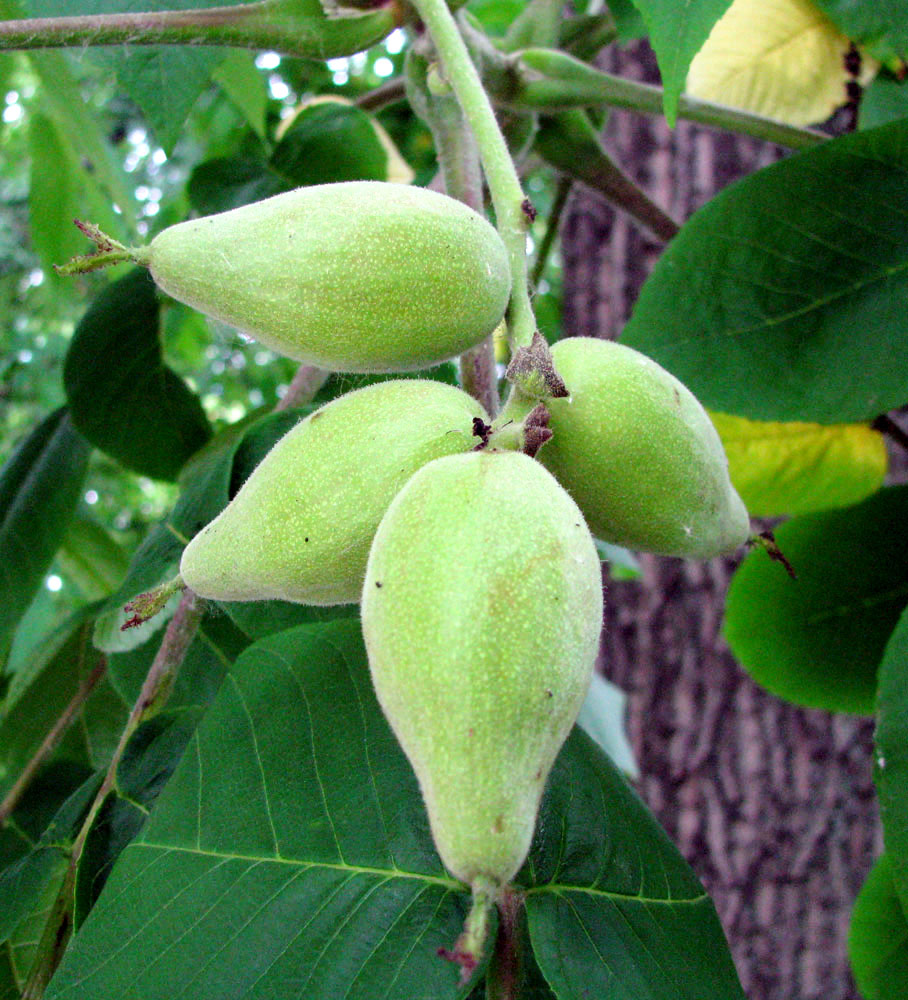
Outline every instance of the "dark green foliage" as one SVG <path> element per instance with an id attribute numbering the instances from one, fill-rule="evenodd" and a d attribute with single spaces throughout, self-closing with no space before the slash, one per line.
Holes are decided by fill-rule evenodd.
<path id="1" fill-rule="evenodd" d="M 199 399 L 163 360 L 160 338 L 159 303 L 153 280 L 145 269 L 136 269 L 105 288 L 79 323 L 65 361 L 64 382 L 74 423 L 91 442 L 129 468 L 154 478 L 174 479 L 185 461 L 205 443 L 211 432 Z"/>
<path id="2" fill-rule="evenodd" d="M 908 235 L 900 210 L 908 190 L 908 118 L 875 129 L 845 136 L 764 169 L 721 192 L 691 218 L 664 253 L 642 291 L 621 340 L 647 353 L 687 384 L 707 408 L 763 420 L 799 420 L 829 423 L 868 420 L 908 399 L 908 375 L 901 360 L 905 349 L 904 326 L 894 320 L 908 307 Z"/>
<path id="3" fill-rule="evenodd" d="M 440 999 L 458 997 L 456 969 L 436 957 L 437 947 L 450 947 L 460 930 L 467 900 L 464 889 L 448 876 L 435 853 L 413 774 L 374 700 L 357 621 L 296 628 L 258 642 L 242 655 L 197 731 L 147 826 L 124 854 L 49 991 L 48 998 L 119 998 L 127 988 L 134 998 L 170 997 L 188 984 L 206 998 L 272 988 L 291 979 L 311 995 Z M 634 933 L 620 936 L 624 977 L 658 997 L 694 996 L 704 976 L 714 1000 L 741 996 L 714 910 L 698 882 L 629 787 L 586 736 L 576 732 L 556 765 L 535 848 L 517 881 L 528 890 L 531 935 L 544 973 L 557 939 L 592 976 L 608 976 L 590 938 L 567 936 L 548 919 L 553 907 L 577 905 L 599 927 L 633 924 Z M 651 950 L 665 948 L 666 933 L 698 945 L 653 966 Z M 558 970 L 551 971 L 558 996 L 581 996 L 563 985 Z M 670 933 L 662 925 L 663 914 L 672 921 Z"/>

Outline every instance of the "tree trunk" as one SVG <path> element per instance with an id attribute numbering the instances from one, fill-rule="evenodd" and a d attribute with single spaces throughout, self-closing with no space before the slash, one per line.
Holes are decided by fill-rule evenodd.
<path id="1" fill-rule="evenodd" d="M 791 707 L 759 689 L 734 661 L 720 635 L 724 596 L 735 560 L 699 564 L 643 556 L 644 580 L 611 584 L 606 595 L 605 674 L 629 694 L 629 732 L 642 771 L 640 791 L 714 898 L 749 1000 L 851 1000 L 858 997 L 848 966 L 846 941 L 852 903 L 882 843 L 871 773 L 872 721 Z M 566 335 L 616 338 L 662 246 L 589 192 L 578 190 L 571 197 L 562 230 Z M 682 221 L 724 185 L 782 156 L 776 147 L 682 123 L 670 132 L 663 120 L 614 111 L 605 128 L 606 144 L 622 165 L 675 218 Z M 651 82 L 659 80 L 648 48 L 638 45 L 602 54 L 601 68 Z"/>

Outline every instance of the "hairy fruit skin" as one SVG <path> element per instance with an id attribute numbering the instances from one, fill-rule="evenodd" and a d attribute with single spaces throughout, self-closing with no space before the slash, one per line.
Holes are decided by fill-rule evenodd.
<path id="1" fill-rule="evenodd" d="M 474 346 L 495 328 L 503 316 L 511 290 L 507 252 L 495 229 L 481 216 L 455 199 L 424 189 L 399 184 L 363 181 L 303 187 L 237 209 L 171 226 L 154 238 L 142 257 L 158 285 L 171 296 L 237 328 L 283 355 L 332 370 L 348 372 L 377 372 L 411 370 L 432 365 Z"/>
<path id="2" fill-rule="evenodd" d="M 482 406 L 457 388 L 428 380 L 394 380 L 357 390 L 337 399 L 309 415 L 275 444 L 227 507 L 189 543 L 183 554 L 180 572 L 185 583 L 202 597 L 228 601 L 282 599 L 307 604 L 326 605 L 359 601 L 371 541 L 384 512 L 402 486 L 418 468 L 437 457 L 473 449 L 472 418 L 486 419 Z"/>
<path id="3" fill-rule="evenodd" d="M 379 526 L 370 555 L 362 597 L 363 628 L 373 681 L 381 705 L 419 780 L 437 850 L 449 871 L 468 885 L 486 879 L 503 886 L 512 879 L 528 854 L 545 780 L 586 696 L 597 651 L 602 617 L 601 569 L 593 540 L 576 505 L 539 463 L 517 452 L 478 452 L 435 460 L 417 473 L 395 499 Z"/>
<path id="4" fill-rule="evenodd" d="M 553 435 L 537 455 L 580 506 L 593 533 L 605 541 L 658 554 L 707 559 L 729 551 L 744 543 L 750 534 L 749 515 L 728 477 L 728 463 L 719 437 L 703 406 L 681 382 L 646 356 L 622 344 L 590 338 L 568 338 L 553 345 L 551 356 L 570 393 L 570 398 L 546 400 Z"/>

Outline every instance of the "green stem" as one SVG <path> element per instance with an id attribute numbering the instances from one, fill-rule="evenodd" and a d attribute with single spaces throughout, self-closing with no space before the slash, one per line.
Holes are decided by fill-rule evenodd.
<path id="1" fill-rule="evenodd" d="M 108 795 L 116 786 L 117 769 L 129 740 L 142 723 L 160 711 L 172 690 L 178 671 L 195 636 L 205 611 L 206 603 L 187 588 L 147 674 L 138 698 L 133 707 L 102 781 L 73 844 L 65 877 L 39 943 L 38 949 L 23 992 L 23 1000 L 40 1000 L 47 985 L 61 958 L 72 931 L 72 923 L 76 875 L 89 833 Z"/>
<path id="2" fill-rule="evenodd" d="M 662 114 L 663 92 L 661 88 L 607 74 L 562 52 L 543 49 L 528 49 L 520 53 L 517 62 L 505 73 L 498 71 L 495 78 L 488 81 L 495 96 L 514 108 L 553 111 L 602 104 L 658 115 Z M 805 149 L 826 141 L 830 138 L 817 130 L 796 127 L 741 110 L 682 96 L 679 105 L 679 117 L 705 125 L 743 134 L 795 150 Z"/>
<path id="3" fill-rule="evenodd" d="M 299 367 L 287 389 L 284 395 L 274 408 L 276 412 L 306 405 L 311 402 L 314 397 L 330 376 L 330 372 L 317 366 L 304 364 Z"/>
<path id="4" fill-rule="evenodd" d="M 446 193 L 480 213 L 483 209 L 482 178 L 476 141 L 459 105 L 453 94 L 441 95 L 432 93 L 427 82 L 429 63 L 420 50 L 422 46 L 417 42 L 407 55 L 406 78 L 407 92 L 411 105 L 429 127 L 433 137 L 439 166 Z M 462 389 L 480 402 L 490 417 L 494 417 L 499 406 L 493 339 L 491 334 L 477 346 L 464 352 L 459 358 L 460 378 Z"/>
<path id="5" fill-rule="evenodd" d="M 535 142 L 535 149 L 545 160 L 566 175 L 582 182 L 601 195 L 664 242 L 671 240 L 679 230 L 678 224 L 658 205 L 617 165 L 604 148 L 587 112 L 582 109 L 573 109 L 548 116 L 541 116 Z"/>
<path id="6" fill-rule="evenodd" d="M 0 22 L 0 49 L 34 49 L 92 45 L 135 44 L 188 44 L 230 46 L 274 50 L 288 55 L 315 58 L 349 55 L 377 41 L 405 19 L 405 9 L 394 2 L 384 9 L 357 17 L 333 19 L 297 0 L 259 0 L 251 3 L 191 10 L 171 10 L 22 19 Z"/>
<path id="7" fill-rule="evenodd" d="M 518 176 L 488 97 L 455 22 L 444 0 L 413 0 L 413 5 L 426 26 L 438 53 L 444 70 L 475 136 L 495 211 L 497 228 L 509 253 L 512 278 L 512 289 L 508 315 L 509 333 L 513 344 L 520 346 L 531 342 L 536 325 L 529 297 L 527 281 L 526 235 L 530 220 L 527 209 L 532 210 L 523 193 Z"/>
<path id="8" fill-rule="evenodd" d="M 23 770 L 14 784 L 0 804 L 0 828 L 8 821 L 37 772 L 53 751 L 77 716 L 82 706 L 106 672 L 107 665 L 106 658 L 102 657 L 97 665 L 83 680 L 72 698 Z"/>
<path id="9" fill-rule="evenodd" d="M 546 229 L 537 251 L 531 275 L 531 288 L 536 289 L 545 271 L 549 256 L 558 234 L 560 220 L 573 184 L 572 178 L 565 176 L 561 176 L 558 181 L 558 185 L 548 219 Z"/>

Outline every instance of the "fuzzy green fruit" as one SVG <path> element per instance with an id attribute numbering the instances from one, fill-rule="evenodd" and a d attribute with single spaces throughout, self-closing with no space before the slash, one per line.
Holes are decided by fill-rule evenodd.
<path id="1" fill-rule="evenodd" d="M 458 354 L 478 343 L 497 326 L 504 313 L 511 289 L 507 251 L 495 230 L 483 217 L 455 199 L 424 189 L 383 182 L 348 182 L 302 188 L 223 213 L 178 224 L 161 232 L 135 259 L 149 267 L 157 284 L 169 295 L 235 327 L 286 356 L 340 372 L 376 372 L 422 368 Z"/>
<path id="2" fill-rule="evenodd" d="M 478 441 L 472 434 L 473 417 L 486 418 L 482 407 L 459 389 L 437 382 L 421 380 L 400 380 L 380 383 L 345 395 L 314 412 L 276 443 L 230 503 L 184 550 L 180 572 L 185 583 L 203 597 L 228 601 L 278 598 L 307 604 L 324 605 L 359 601 L 370 543 L 383 514 L 399 490 L 416 470 L 435 458 L 472 449 Z"/>
<path id="3" fill-rule="evenodd" d="M 420 782 L 436 847 L 450 872 L 469 885 L 487 881 L 501 885 L 512 879 L 528 853 L 545 779 L 584 701 L 596 656 L 602 616 L 600 563 L 591 536 L 575 503 L 540 464 L 520 453 L 475 452 L 436 460 L 419 471 L 395 499 L 379 526 L 370 554 L 362 598 L 363 628 L 372 676 L 379 701 Z"/>
<path id="4" fill-rule="evenodd" d="M 746 509 L 729 480 L 727 459 L 717 432 L 701 404 L 681 382 L 643 354 L 614 342 L 588 338 L 570 338 L 558 342 L 551 349 L 556 368 L 569 389 L 570 398 L 546 400 L 553 435 L 537 456 L 581 507 L 592 532 L 605 541 L 658 554 L 707 559 L 732 550 L 746 541 L 751 531 Z"/>

